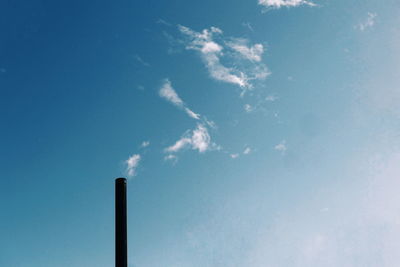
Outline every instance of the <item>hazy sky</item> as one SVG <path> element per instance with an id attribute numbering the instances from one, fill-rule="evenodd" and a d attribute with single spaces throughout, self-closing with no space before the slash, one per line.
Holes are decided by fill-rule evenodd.
<path id="1" fill-rule="evenodd" d="M 0 7 L 0 266 L 15 267 L 114 266 L 114 177 L 128 177 L 129 239 L 129 261 L 131 267 L 354 267 L 399 267 L 400 260 L 400 2 L 396 0 L 298 0 L 114 1 L 94 1 L 2 0 Z"/>

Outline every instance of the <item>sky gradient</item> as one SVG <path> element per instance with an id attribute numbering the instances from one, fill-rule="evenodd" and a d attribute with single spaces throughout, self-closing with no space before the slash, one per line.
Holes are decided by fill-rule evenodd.
<path id="1" fill-rule="evenodd" d="M 0 2 L 0 258 L 0 266 L 15 267 L 114 266 L 114 177 L 128 177 L 128 201 L 129 267 L 286 267 L 306 266 L 325 267 L 398 267 L 400 263 L 400 138 L 400 2 L 395 0 L 337 1 L 326 0 L 138 1 L 76 1 L 19 0 Z"/>

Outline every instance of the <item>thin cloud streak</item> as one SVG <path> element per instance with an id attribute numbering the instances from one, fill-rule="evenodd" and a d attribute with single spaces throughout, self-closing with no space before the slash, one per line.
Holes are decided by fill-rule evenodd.
<path id="1" fill-rule="evenodd" d="M 140 147 L 143 148 L 145 148 L 149 146 L 150 145 L 150 141 L 143 141 Z"/>
<path id="2" fill-rule="evenodd" d="M 134 56 L 136 60 L 144 66 L 146 67 L 150 67 L 150 64 L 144 60 L 138 55 L 136 55 Z"/>
<path id="3" fill-rule="evenodd" d="M 316 6 L 316 4 L 310 1 L 304 0 L 259 0 L 258 3 L 260 5 L 266 8 L 266 10 L 273 9 L 279 9 L 283 7 L 295 7 L 303 5 L 314 6 Z"/>
<path id="4" fill-rule="evenodd" d="M 256 44 L 252 46 L 248 46 L 248 40 L 244 39 L 234 39 L 233 41 L 227 42 L 227 45 L 235 51 L 244 58 L 251 61 L 255 62 L 259 62 L 262 60 L 262 56 L 264 52 L 264 46 L 261 44 Z"/>
<path id="5" fill-rule="evenodd" d="M 165 152 L 172 153 L 176 153 L 184 149 L 189 148 L 193 150 L 197 150 L 198 152 L 203 153 L 215 147 L 215 144 L 211 143 L 211 139 L 208 130 L 204 125 L 199 123 L 195 130 L 187 131 L 182 137 L 182 138 L 175 142 L 175 144 L 165 149 Z"/>
<path id="6" fill-rule="evenodd" d="M 236 85 L 244 89 L 251 89 L 253 85 L 250 81 L 257 80 L 264 80 L 270 73 L 267 67 L 261 62 L 264 49 L 263 44 L 248 45 L 249 41 L 246 39 L 224 38 L 222 30 L 216 27 L 212 27 L 209 29 L 204 29 L 200 32 L 196 32 L 185 26 L 179 25 L 178 28 L 182 34 L 186 37 L 185 46 L 186 50 L 193 50 L 198 52 L 206 67 L 209 73 L 210 77 L 216 80 Z M 232 62 L 232 66 L 226 66 L 220 61 L 223 57 L 228 59 Z"/>
<path id="7" fill-rule="evenodd" d="M 176 92 L 172 87 L 171 82 L 168 80 L 170 79 L 165 79 L 163 84 L 159 92 L 160 96 L 170 102 L 179 107 L 183 107 L 183 102 Z"/>
<path id="8" fill-rule="evenodd" d="M 134 154 L 125 161 L 126 167 L 126 173 L 128 177 L 134 177 L 136 174 L 136 170 L 140 162 L 141 158 L 142 157 L 138 154 Z"/>
<path id="9" fill-rule="evenodd" d="M 243 150 L 243 154 L 247 155 L 251 153 L 252 151 L 250 147 L 246 147 L 244 151 Z"/>
<path id="10" fill-rule="evenodd" d="M 165 99 L 179 108 L 184 110 L 188 116 L 189 115 L 192 118 L 198 120 L 200 119 L 200 115 L 195 113 L 187 107 L 183 101 L 178 95 L 172 86 L 171 81 L 170 83 L 169 79 L 165 79 L 159 91 L 159 96 Z"/>
<path id="11" fill-rule="evenodd" d="M 355 28 L 363 32 L 368 29 L 373 27 L 375 24 L 375 20 L 378 14 L 369 12 L 367 14 L 367 17 L 365 21 L 355 26 Z"/>
<path id="12" fill-rule="evenodd" d="M 286 140 L 284 140 L 282 141 L 274 147 L 275 150 L 281 152 L 283 155 L 287 150 Z"/>
<path id="13" fill-rule="evenodd" d="M 184 111 L 190 117 L 197 120 L 201 120 L 201 122 L 197 123 L 197 127 L 193 130 L 189 130 L 184 133 L 183 136 L 172 145 L 168 147 L 163 151 L 169 154 L 163 158 L 166 160 L 170 160 L 176 163 L 178 157 L 172 154 L 177 153 L 182 150 L 189 149 L 196 150 L 200 153 L 203 153 L 209 150 L 216 149 L 219 147 L 211 142 L 211 138 L 207 127 L 216 128 L 215 122 L 210 121 L 196 113 L 187 107 L 185 103 L 179 96 L 176 92 L 171 83 L 168 79 L 165 79 L 159 91 L 160 96 Z"/>
<path id="14" fill-rule="evenodd" d="M 222 54 L 223 47 L 216 43 L 213 39 L 214 35 L 222 34 L 222 30 L 213 26 L 209 29 L 204 29 L 201 33 L 193 31 L 187 27 L 183 26 L 179 26 L 179 30 L 184 34 L 189 37 L 190 40 L 186 47 L 186 49 L 199 51 L 204 62 L 212 78 L 229 83 L 235 84 L 241 86 L 239 87 L 244 87 L 248 86 L 247 79 L 244 73 L 240 72 L 234 73 L 236 71 L 234 69 L 225 67 L 220 61 L 220 57 Z"/>

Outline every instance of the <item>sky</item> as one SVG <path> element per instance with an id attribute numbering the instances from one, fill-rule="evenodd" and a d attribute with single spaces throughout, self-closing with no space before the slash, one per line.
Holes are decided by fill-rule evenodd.
<path id="1" fill-rule="evenodd" d="M 396 0 L 301 0 L 105 1 L 2 0 L 0 7 L 0 266 L 15 267 L 114 266 L 114 178 L 128 178 L 128 250 L 130 267 L 294 267 L 298 266 L 395 267 L 400 266 L 400 198 L 398 192 L 400 184 L 400 2 Z"/>

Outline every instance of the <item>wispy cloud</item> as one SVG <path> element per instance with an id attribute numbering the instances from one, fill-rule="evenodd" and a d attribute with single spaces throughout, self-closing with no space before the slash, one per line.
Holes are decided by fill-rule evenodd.
<path id="1" fill-rule="evenodd" d="M 143 141 L 140 147 L 143 148 L 148 147 L 150 145 L 150 141 Z"/>
<path id="2" fill-rule="evenodd" d="M 260 5 L 266 8 L 266 10 L 273 9 L 278 9 L 284 7 L 295 7 L 303 5 L 313 6 L 317 6 L 312 1 L 302 0 L 259 0 L 258 3 Z"/>
<path id="3" fill-rule="evenodd" d="M 251 153 L 252 151 L 250 147 L 246 147 L 244 151 L 243 150 L 243 154 L 247 155 Z"/>
<path id="4" fill-rule="evenodd" d="M 166 160 L 177 160 L 177 156 L 175 155 L 170 154 L 166 156 L 163 158 Z"/>
<path id="5" fill-rule="evenodd" d="M 182 137 L 182 138 L 175 142 L 175 144 L 165 149 L 166 152 L 175 153 L 185 148 L 186 148 L 191 145 L 192 141 L 191 137 Z M 187 135 L 186 133 L 185 136 Z"/>
<path id="6" fill-rule="evenodd" d="M 176 153 L 184 149 L 189 149 L 196 150 L 201 153 L 203 153 L 209 150 L 216 148 L 215 144 L 211 142 L 211 139 L 208 130 L 204 124 L 199 123 L 196 128 L 196 129 L 188 131 L 173 145 L 165 149 L 165 152 L 170 153 Z"/>
<path id="7" fill-rule="evenodd" d="M 226 44 L 244 58 L 254 62 L 259 62 L 262 60 L 262 56 L 264 52 L 264 46 L 261 44 L 255 44 L 252 46 L 248 44 L 248 40 L 246 39 L 241 38 L 237 38 L 230 41 Z"/>
<path id="8" fill-rule="evenodd" d="M 200 117 L 200 115 L 196 113 L 195 113 L 191 110 L 189 108 L 185 107 L 184 109 L 187 114 L 194 119 L 199 119 Z"/>
<path id="9" fill-rule="evenodd" d="M 169 160 L 175 163 L 177 162 L 177 156 L 172 154 L 180 152 L 182 150 L 189 149 L 196 150 L 201 153 L 219 148 L 216 144 L 211 142 L 211 138 L 207 127 L 214 129 L 216 128 L 215 122 L 209 120 L 205 117 L 198 114 L 189 109 L 183 100 L 179 96 L 176 92 L 171 83 L 168 79 L 165 79 L 159 91 L 160 96 L 173 104 L 185 112 L 189 116 L 194 119 L 198 120 L 197 127 L 193 130 L 189 130 L 184 133 L 183 136 L 172 145 L 168 147 L 163 151 L 169 154 L 163 158 L 166 160 Z"/>
<path id="10" fill-rule="evenodd" d="M 177 38 L 166 31 L 163 31 L 162 33 L 164 37 L 168 44 L 167 54 L 174 54 L 182 51 L 182 48 L 183 42 Z"/>
<path id="11" fill-rule="evenodd" d="M 264 48 L 262 44 L 249 45 L 249 41 L 246 39 L 224 38 L 222 30 L 216 27 L 212 27 L 209 29 L 205 29 L 200 32 L 196 32 L 187 27 L 179 25 L 179 30 L 187 39 L 185 43 L 186 49 L 198 51 L 211 77 L 216 80 L 237 85 L 242 88 L 247 89 L 252 87 L 251 80 L 263 80 L 270 74 L 265 64 L 261 63 Z M 227 58 L 231 62 L 231 66 L 226 66 L 221 62 L 221 58 Z"/>
<path id="12" fill-rule="evenodd" d="M 244 106 L 244 110 L 248 113 L 252 112 L 254 109 L 250 104 L 245 104 Z"/>
<path id="13" fill-rule="evenodd" d="M 180 31 L 184 34 L 189 37 L 189 41 L 186 47 L 188 49 L 199 51 L 205 64 L 208 69 L 210 74 L 214 79 L 230 83 L 239 85 L 241 87 L 247 86 L 247 79 L 244 73 L 239 71 L 235 71 L 234 69 L 225 67 L 220 61 L 220 57 L 222 54 L 223 47 L 215 42 L 214 43 L 213 36 L 215 35 L 222 34 L 222 32 L 219 28 L 211 27 L 211 29 L 204 29 L 201 33 L 193 31 L 185 26 L 179 26 Z"/>
<path id="14" fill-rule="evenodd" d="M 141 159 L 141 156 L 138 154 L 134 154 L 125 161 L 126 167 L 126 173 L 128 177 L 132 177 L 136 175 L 136 170 L 138 166 Z"/>
<path id="15" fill-rule="evenodd" d="M 168 79 L 165 79 L 163 84 L 159 92 L 160 96 L 164 98 L 175 105 L 179 107 L 183 107 L 183 102 L 174 89 L 172 88 L 171 83 Z"/>
<path id="16" fill-rule="evenodd" d="M 254 30 L 250 22 L 243 22 L 242 25 L 243 26 L 250 30 L 250 31 L 254 32 Z"/>
<path id="17" fill-rule="evenodd" d="M 191 118 L 199 120 L 200 116 L 200 115 L 195 113 L 187 107 L 183 101 L 178 95 L 172 86 L 170 81 L 168 80 L 170 79 L 165 79 L 159 91 L 159 95 L 163 98 L 165 99 L 179 108 L 185 111 Z"/>
<path id="18" fill-rule="evenodd" d="M 265 101 L 272 102 L 276 101 L 278 98 L 274 95 L 270 95 L 266 97 L 265 100 Z"/>
<path id="19" fill-rule="evenodd" d="M 364 31 L 368 29 L 368 28 L 372 28 L 375 24 L 375 20 L 378 14 L 369 12 L 367 14 L 367 18 L 362 22 L 355 26 L 355 28 L 361 31 Z"/>
<path id="20" fill-rule="evenodd" d="M 245 147 L 245 148 L 242 153 L 232 153 L 228 155 L 233 159 L 239 158 L 241 154 L 246 155 L 250 154 L 252 151 L 253 150 L 249 147 Z"/>
<path id="21" fill-rule="evenodd" d="M 233 159 L 235 159 L 239 157 L 239 154 L 237 153 L 233 153 L 235 154 L 230 154 L 230 157 Z"/>
<path id="22" fill-rule="evenodd" d="M 284 140 L 279 143 L 280 144 L 275 145 L 274 149 L 282 153 L 283 155 L 287 150 L 286 140 Z"/>
<path id="23" fill-rule="evenodd" d="M 146 67 L 150 67 L 150 64 L 144 60 L 138 55 L 135 55 L 134 57 L 136 61 L 137 61 L 141 64 Z"/>
<path id="24" fill-rule="evenodd" d="M 243 110 L 247 113 L 261 112 L 268 116 L 271 115 L 272 110 L 266 106 L 269 105 L 273 102 L 278 101 L 279 97 L 275 95 L 270 94 L 272 95 L 263 96 L 261 95 L 257 95 L 257 100 L 252 102 L 251 104 L 247 103 L 243 105 Z"/>
<path id="25" fill-rule="evenodd" d="M 172 24 L 168 22 L 163 19 L 159 18 L 156 22 L 157 24 L 161 24 L 167 26 L 172 26 Z"/>

